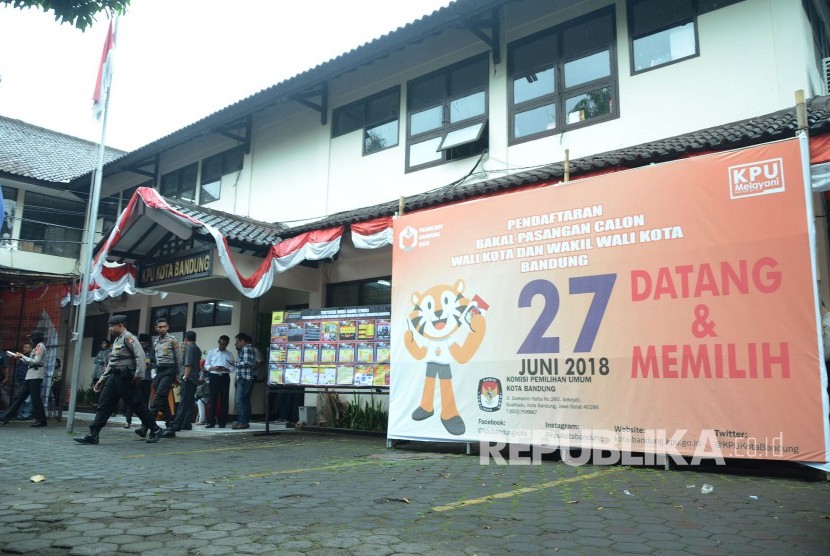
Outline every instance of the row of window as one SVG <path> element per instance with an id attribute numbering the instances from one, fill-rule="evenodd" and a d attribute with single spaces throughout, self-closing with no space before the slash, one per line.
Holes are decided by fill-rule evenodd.
<path id="1" fill-rule="evenodd" d="M 619 115 L 616 59 L 616 27 L 614 5 L 508 44 L 510 144 L 514 144 L 614 118 Z M 406 171 L 432 166 L 479 153 L 488 145 L 488 56 L 484 54 L 407 82 Z M 698 55 L 697 16 L 742 0 L 631 0 L 628 5 L 632 73 L 636 74 Z M 400 88 L 396 87 L 334 110 L 332 136 L 336 137 L 358 130 L 363 130 L 363 154 L 368 155 L 398 145 Z"/>
<path id="2" fill-rule="evenodd" d="M 391 277 L 386 277 L 330 284 L 327 289 L 327 307 L 335 307 L 373 305 L 387 305 L 391 303 Z M 194 303 L 191 328 L 232 325 L 233 306 L 230 302 L 219 300 L 208 300 Z M 188 303 L 182 303 L 151 308 L 147 332 L 154 336 L 154 323 L 162 317 L 168 321 L 170 332 L 177 333 L 187 331 Z M 83 336 L 98 339 L 108 338 L 108 314 L 87 316 Z M 119 312 L 127 317 L 126 328 L 134 333 L 139 330 L 140 310 Z M 93 356 L 97 353 L 99 345 L 93 345 Z"/>
<path id="3" fill-rule="evenodd" d="M 508 44 L 507 67 L 509 78 L 509 143 L 516 144 L 619 117 L 615 7 L 610 6 Z M 489 59 L 486 53 L 407 82 L 406 127 L 406 171 L 416 170 L 479 154 L 487 148 L 489 142 L 488 115 Z M 627 13 L 632 74 L 637 74 L 699 55 L 697 16 L 743 0 L 629 0 Z M 332 116 L 332 138 L 362 130 L 362 151 L 365 156 L 399 145 L 401 88 L 396 86 L 371 96 L 335 109 Z M 160 191 L 163 196 L 206 204 L 221 199 L 221 177 L 242 170 L 244 152 L 237 148 L 201 160 L 201 175 L 197 162 L 161 176 Z"/>
<path id="4" fill-rule="evenodd" d="M 201 160 L 201 173 L 198 177 L 199 163 L 194 163 L 166 174 L 162 175 L 159 190 L 162 196 L 204 205 L 220 200 L 222 192 L 222 177 L 242 170 L 244 153 L 241 147 L 237 147 Z M 199 185 L 197 198 L 197 175 Z"/>
<path id="5" fill-rule="evenodd" d="M 233 306 L 229 302 L 217 300 L 194 302 L 194 313 L 192 319 L 191 327 L 196 328 L 214 326 L 229 326 L 232 320 Z M 188 303 L 178 304 L 152 308 L 147 332 L 155 335 L 155 322 L 161 318 L 165 318 L 168 322 L 171 332 L 183 332 L 187 330 Z M 84 332 L 85 337 L 102 338 L 108 337 L 108 314 L 87 317 Z M 136 334 L 139 329 L 140 310 L 119 312 L 127 317 L 126 328 Z"/>
<path id="6" fill-rule="evenodd" d="M 24 191 L 22 207 L 17 205 L 19 189 L 2 186 L 3 205 L 4 209 L 0 219 L 0 246 L 9 244 L 12 240 L 18 240 L 17 249 L 76 259 L 80 253 L 86 206 L 81 202 L 31 191 Z M 20 221 L 19 234 L 15 236 L 14 226 Z"/>

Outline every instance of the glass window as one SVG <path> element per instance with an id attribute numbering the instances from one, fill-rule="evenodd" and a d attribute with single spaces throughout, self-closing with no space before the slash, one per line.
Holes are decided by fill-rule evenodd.
<path id="1" fill-rule="evenodd" d="M 90 357 L 96 357 L 101 348 L 100 345 L 103 340 L 110 340 L 108 320 L 110 315 L 106 314 L 87 316 L 84 325 L 84 338 L 92 338 Z"/>
<path id="2" fill-rule="evenodd" d="M 410 135 L 415 135 L 437 129 L 441 128 L 443 119 L 443 106 L 436 106 L 425 110 L 411 114 L 410 119 Z"/>
<path id="3" fill-rule="evenodd" d="M 63 257 L 75 258 L 79 257 L 87 208 L 84 203 L 32 192 L 26 190 L 23 203 L 19 249 Z"/>
<path id="4" fill-rule="evenodd" d="M 542 96 L 549 95 L 555 92 L 555 68 L 548 68 L 537 73 L 533 72 L 514 80 L 513 94 L 514 102 L 519 103 L 538 98 Z"/>
<path id="5" fill-rule="evenodd" d="M 361 102 L 356 104 L 347 106 L 334 110 L 333 117 L 333 137 L 337 137 L 362 128 L 364 119 L 364 108 Z"/>
<path id="6" fill-rule="evenodd" d="M 608 7 L 512 43 L 508 45 L 508 70 L 511 81 L 510 132 L 510 144 L 562 132 L 572 126 L 608 120 L 618 115 L 614 100 L 617 92 L 614 7 Z"/>
<path id="7" fill-rule="evenodd" d="M 232 320 L 233 308 L 232 304 L 229 302 L 217 300 L 194 303 L 193 328 L 213 326 L 229 326 Z"/>
<path id="8" fill-rule="evenodd" d="M 481 122 L 470 126 L 449 132 L 445 137 L 439 147 L 442 150 L 455 147 L 472 142 L 477 141 L 480 137 L 485 124 Z"/>
<path id="9" fill-rule="evenodd" d="M 193 164 L 166 174 L 162 176 L 161 183 L 160 192 L 162 196 L 172 199 L 177 199 L 193 203 L 195 200 L 197 169 L 198 163 Z"/>
<path id="10" fill-rule="evenodd" d="M 200 200 L 202 205 L 217 201 L 221 198 L 221 180 L 217 180 L 213 182 L 202 184 Z"/>
<path id="11" fill-rule="evenodd" d="M 221 156 L 215 156 L 204 159 L 202 163 L 201 183 L 204 184 L 220 180 L 222 176 L 222 160 Z"/>
<path id="12" fill-rule="evenodd" d="M 694 28 L 694 23 L 689 23 L 637 39 L 633 40 L 634 60 L 634 70 L 638 71 L 655 67 L 677 60 L 694 56 L 696 52 L 696 48 Z"/>
<path id="13" fill-rule="evenodd" d="M 606 77 L 611 76 L 611 67 L 610 52 L 608 50 L 571 61 L 564 64 L 565 86 L 569 88 L 585 83 Z"/>
<path id="14" fill-rule="evenodd" d="M 643 71 L 697 55 L 696 21 L 695 4 L 693 0 L 634 0 L 629 7 L 629 26 L 631 38 L 633 72 Z"/>
<path id="15" fill-rule="evenodd" d="M 556 106 L 552 104 L 545 105 L 522 112 L 516 112 L 514 119 L 514 137 L 518 138 L 545 132 L 556 128 Z"/>
<path id="16" fill-rule="evenodd" d="M 133 310 L 129 311 L 120 311 L 113 314 L 121 314 L 127 316 L 127 321 L 125 324 L 127 330 L 134 334 L 138 334 L 140 319 L 141 310 Z"/>
<path id="17" fill-rule="evenodd" d="M 151 335 L 156 335 L 155 328 L 155 322 L 160 318 L 165 318 L 168 322 L 170 332 L 182 332 L 186 331 L 187 321 L 187 303 L 160 307 L 155 307 L 151 309 L 151 316 L 149 326 Z"/>
<path id="18" fill-rule="evenodd" d="M 612 108 L 612 101 L 609 87 L 600 89 L 566 99 L 565 108 L 569 124 L 574 124 L 609 114 Z"/>
<path id="19" fill-rule="evenodd" d="M 562 30 L 562 57 L 566 59 L 581 57 L 594 51 L 607 48 L 615 39 L 613 12 L 606 9 L 565 24 Z"/>
<path id="20" fill-rule="evenodd" d="M 441 103 L 446 95 L 446 76 L 441 74 L 435 74 L 410 83 L 408 87 L 408 101 L 410 110 L 417 110 L 432 105 Z"/>
<path id="21" fill-rule="evenodd" d="M 200 202 L 202 205 L 217 201 L 221 198 L 221 183 L 222 177 L 242 170 L 244 158 L 244 153 L 241 147 L 237 147 L 202 160 L 200 194 Z"/>
<path id="22" fill-rule="evenodd" d="M 481 55 L 438 71 L 408 83 L 407 90 L 409 127 L 407 131 L 407 171 L 448 161 L 481 154 L 487 147 L 487 92 L 489 69 L 489 59 L 487 55 Z M 472 133 L 473 140 L 465 139 Z M 465 144 L 463 149 L 454 148 Z"/>
<path id="23" fill-rule="evenodd" d="M 338 137 L 359 130 L 363 129 L 363 155 L 368 155 L 398 145 L 398 138 L 400 103 L 400 90 L 398 86 L 378 94 L 334 110 L 333 115 L 332 137 Z"/>
<path id="24" fill-rule="evenodd" d="M 479 116 L 483 115 L 486 111 L 485 102 L 485 94 L 484 91 L 450 101 L 450 122 L 455 123 Z"/>
<path id="25" fill-rule="evenodd" d="M 331 284 L 327 285 L 326 302 L 326 307 L 340 307 L 374 305 L 391 305 L 391 277 L 375 278 L 364 280 Z"/>
<path id="26" fill-rule="evenodd" d="M 409 166 L 412 167 L 436 161 L 441 160 L 442 155 L 439 149 L 442 141 L 442 137 L 437 137 L 418 143 L 411 144 L 409 150 Z"/>
<path id="27" fill-rule="evenodd" d="M 0 246 L 6 246 L 13 237 L 14 223 L 18 190 L 7 186 L 0 186 L 0 194 L 4 198 L 3 209 L 3 214 L 0 214 Z"/>
<path id="28" fill-rule="evenodd" d="M 364 139 L 364 154 L 371 154 L 387 148 L 393 146 L 397 145 L 398 141 L 399 130 L 398 119 L 397 120 L 366 129 Z"/>

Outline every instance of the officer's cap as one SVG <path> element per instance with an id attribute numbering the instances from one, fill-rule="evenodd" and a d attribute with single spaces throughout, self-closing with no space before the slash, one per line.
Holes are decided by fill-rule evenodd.
<path id="1" fill-rule="evenodd" d="M 128 319 L 126 315 L 113 315 L 108 321 L 108 325 L 124 324 L 126 323 Z"/>
<path id="2" fill-rule="evenodd" d="M 138 335 L 138 338 L 139 342 L 145 342 L 149 343 L 151 340 L 150 334 L 142 333 Z"/>

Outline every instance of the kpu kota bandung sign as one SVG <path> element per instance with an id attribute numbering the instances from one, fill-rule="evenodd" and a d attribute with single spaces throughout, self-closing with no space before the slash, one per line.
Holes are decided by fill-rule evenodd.
<path id="1" fill-rule="evenodd" d="M 811 252 L 809 207 L 798 140 L 792 140 L 511 193 L 402 216 L 395 221 L 394 237 L 389 437 L 422 440 L 473 441 L 486 440 L 619 450 L 625 452 L 694 454 L 702 450 L 724 457 L 826 461 L 827 413 L 823 388 L 814 262 Z"/>
<path id="2" fill-rule="evenodd" d="M 140 265 L 138 272 L 138 287 L 147 287 L 205 277 L 212 275 L 212 248 L 196 252 L 190 252 L 166 260 Z"/>

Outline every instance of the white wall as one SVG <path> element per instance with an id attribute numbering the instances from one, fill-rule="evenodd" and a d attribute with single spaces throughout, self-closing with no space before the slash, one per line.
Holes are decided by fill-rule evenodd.
<path id="1" fill-rule="evenodd" d="M 607 5 L 603 0 L 571 3 L 557 14 L 534 17 L 531 9 L 521 22 L 509 13 L 503 31 L 501 64 L 491 67 L 489 97 L 490 147 L 483 165 L 488 172 L 480 178 L 494 177 L 517 169 L 561 161 L 566 147 L 573 159 L 764 114 L 794 105 L 794 90 L 812 91 L 809 66 L 814 61 L 800 0 L 748 0 L 698 17 L 699 56 L 631 76 L 625 2 L 617 0 L 617 50 L 620 117 L 611 121 L 508 147 L 507 43 Z M 237 206 L 237 213 L 263 220 L 295 223 L 393 200 L 449 184 L 470 172 L 478 159 L 474 157 L 406 174 L 406 81 L 487 50 L 484 43 L 469 39 L 461 44 L 455 36 L 445 34 L 331 82 L 330 110 L 397 84 L 401 86 L 401 121 L 398 146 L 367 156 L 362 156 L 362 131 L 330 139 L 330 125 L 320 126 L 319 113 L 297 106 L 288 117 L 285 109 L 258 115 L 250 164 L 251 207 Z M 536 11 L 545 4 L 536 1 Z"/>
<path id="2" fill-rule="evenodd" d="M 528 0 L 502 10 L 501 62 L 490 70 L 489 107 L 490 144 L 488 153 L 473 180 L 496 177 L 526 168 L 561 161 L 566 147 L 573 159 L 757 116 L 792 106 L 794 90 L 803 89 L 809 96 L 818 92 L 814 53 L 801 0 L 748 0 L 699 16 L 697 28 L 700 56 L 631 76 L 626 0 L 615 0 L 617 28 L 617 61 L 619 118 L 508 147 L 508 109 L 507 46 L 511 42 L 608 5 L 610 0 L 585 0 L 553 3 L 547 0 Z M 321 125 L 319 113 L 295 102 L 281 103 L 254 113 L 251 152 L 245 156 L 243 171 L 223 178 L 221 200 L 205 206 L 259 220 L 298 225 L 336 213 L 390 201 L 450 184 L 472 172 L 477 156 L 406 174 L 406 83 L 412 79 L 489 50 L 488 46 L 468 32 L 455 28 L 329 81 L 328 125 Z M 401 91 L 401 114 L 398 146 L 367 156 L 362 155 L 362 131 L 331 139 L 332 110 L 397 85 Z M 160 170 L 162 174 L 235 146 L 234 140 L 212 133 L 162 154 Z M 103 194 L 147 180 L 125 171 L 106 180 Z"/>

